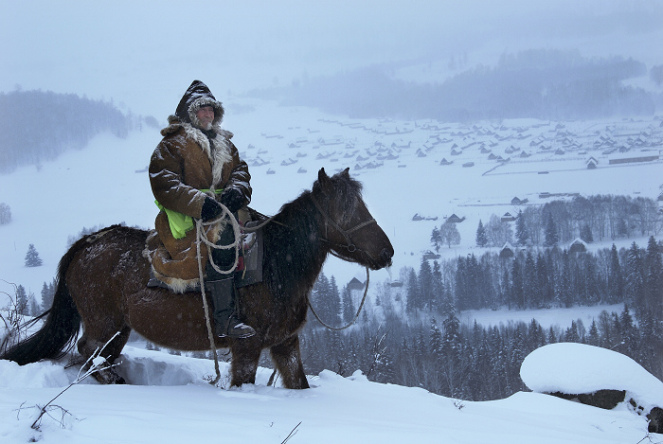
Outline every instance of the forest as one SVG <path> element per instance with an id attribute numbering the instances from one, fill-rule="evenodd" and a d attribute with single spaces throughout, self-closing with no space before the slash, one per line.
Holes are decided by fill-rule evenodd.
<path id="1" fill-rule="evenodd" d="M 441 263 L 422 260 L 420 271 L 410 270 L 408 282 L 398 291 L 388 286 L 383 286 L 374 305 L 364 310 L 357 325 L 342 331 L 327 330 L 311 317 L 302 336 L 302 354 L 307 372 L 314 374 L 326 368 L 347 376 L 359 368 L 372 381 L 420 387 L 445 396 L 474 401 L 504 398 L 518 391 L 527 390 L 519 376 L 521 362 L 533 350 L 543 345 L 556 342 L 579 342 L 616 350 L 632 358 L 659 379 L 663 378 L 663 247 L 651 237 L 645 249 L 633 243 L 630 248 L 617 250 L 615 246 L 592 253 L 573 253 L 553 247 L 535 254 L 530 248 L 502 261 L 492 253 Z M 518 309 L 532 307 L 560 307 L 623 303 L 623 310 L 618 313 L 604 311 L 590 326 L 574 320 L 569 328 L 551 327 L 545 331 L 534 318 L 530 323 L 510 322 L 496 326 L 464 325 L 458 320 L 462 311 L 471 308 Z M 333 278 L 329 279 L 322 275 L 311 295 L 312 304 L 327 324 L 340 325 L 351 321 L 355 307 L 347 287 L 339 293 Z"/>
<path id="2" fill-rule="evenodd" d="M 250 91 L 249 96 L 281 100 L 282 104 L 318 107 L 328 112 L 346 114 L 354 118 L 388 117 L 410 119 L 427 118 L 459 122 L 487 119 L 502 119 L 526 117 L 557 120 L 584 119 L 625 115 L 652 115 L 660 98 L 640 88 L 624 85 L 623 80 L 648 74 L 646 66 L 636 60 L 617 57 L 601 58 L 585 58 L 575 51 L 535 49 L 512 54 L 505 52 L 494 67 L 481 66 L 462 71 L 451 71 L 453 75 L 437 82 L 417 83 L 400 79 L 396 74 L 399 66 L 381 65 L 339 73 L 332 76 L 309 78 L 285 87 Z M 659 69 L 655 66 L 650 74 L 652 79 L 657 78 Z"/>
<path id="3" fill-rule="evenodd" d="M 39 167 L 43 162 L 52 160 L 68 149 L 81 149 L 96 135 L 106 131 L 125 139 L 134 122 L 131 116 L 127 116 L 110 103 L 82 98 L 75 94 L 60 94 L 52 92 L 16 90 L 8 93 L 0 93 L 0 174 L 10 173 L 20 166 L 35 165 Z"/>

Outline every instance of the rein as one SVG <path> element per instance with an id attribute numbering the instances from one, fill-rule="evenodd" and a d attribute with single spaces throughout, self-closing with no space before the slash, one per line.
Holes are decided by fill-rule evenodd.
<path id="1" fill-rule="evenodd" d="M 334 327 L 327 324 L 323 321 L 321 319 L 314 309 L 309 298 L 308 305 L 315 318 L 326 328 L 331 330 L 338 331 L 344 330 L 354 325 L 357 320 L 364 305 L 367 295 L 369 284 L 369 270 L 366 266 L 366 280 L 364 292 L 360 305 L 354 317 L 351 322 L 344 326 L 340 327 Z"/>

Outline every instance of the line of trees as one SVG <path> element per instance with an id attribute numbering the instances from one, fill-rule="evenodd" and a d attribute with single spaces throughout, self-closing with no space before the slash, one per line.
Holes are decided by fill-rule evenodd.
<path id="1" fill-rule="evenodd" d="M 517 322 L 485 327 L 475 323 L 470 326 L 461 323 L 453 312 L 439 324 L 436 317 L 430 317 L 428 325 L 421 323 L 410 324 L 391 315 L 380 321 L 375 317 L 344 333 L 309 326 L 302 336 L 302 354 L 307 372 L 314 374 L 327 368 L 347 377 L 359 368 L 372 381 L 419 387 L 444 396 L 476 401 L 502 399 L 527 388 L 520 378 L 520 367 L 525 357 L 533 350 L 547 344 L 559 342 L 585 343 L 618 351 L 632 358 L 659 379 L 663 377 L 663 335 L 635 322 L 627 306 L 619 313 L 603 311 L 588 327 L 579 319 L 565 329 L 554 327 L 545 329 L 533 318 L 530 323 Z"/>
<path id="2" fill-rule="evenodd" d="M 459 121 L 529 117 L 544 119 L 575 119 L 604 117 L 618 115 L 652 115 L 655 109 L 654 96 L 642 89 L 623 84 L 624 80 L 647 73 L 646 66 L 638 61 L 616 57 L 597 59 L 584 58 L 576 51 L 542 50 L 529 50 L 513 54 L 504 54 L 495 67 L 480 66 L 462 72 L 440 83 L 420 84 L 401 80 L 393 76 L 394 67 L 386 65 L 370 67 L 323 77 L 309 78 L 287 87 L 253 91 L 251 95 L 270 99 L 279 98 L 286 104 L 320 107 L 330 112 L 346 114 L 358 118 L 372 117 L 429 118 L 450 121 Z"/>
<path id="3" fill-rule="evenodd" d="M 358 324 L 342 332 L 325 329 L 312 317 L 302 333 L 302 352 L 307 372 L 315 373 L 327 368 L 346 376 L 359 368 L 373 381 L 421 387 L 442 395 L 471 400 L 499 399 L 525 388 L 519 376 L 519 369 L 524 358 L 534 349 L 552 342 L 580 342 L 613 349 L 630 356 L 657 377 L 663 378 L 663 248 L 651 236 L 645 249 L 634 243 L 627 249 L 606 248 L 595 253 L 574 253 L 556 248 L 522 252 L 505 260 L 492 253 L 442 262 L 422 260 L 419 271 L 409 270 L 404 287 L 397 289 L 382 284 L 374 301 L 363 313 Z M 562 307 L 599 303 L 625 305 L 620 313 L 603 313 L 588 327 L 579 319 L 565 329 L 555 327 L 544 330 L 536 320 L 489 327 L 461 324 L 458 313 L 471 308 L 514 308 Z M 347 287 L 339 291 L 334 281 L 322 274 L 311 295 L 312 303 L 325 322 L 335 325 L 350 321 L 355 304 Z M 491 301 L 484 296 L 491 291 L 497 299 Z"/>
<path id="4" fill-rule="evenodd" d="M 515 234 L 510 222 L 504 222 L 494 214 L 485 225 L 480 219 L 476 232 L 476 245 L 480 247 L 503 247 L 507 242 L 519 246 L 544 246 L 549 247 L 579 239 L 587 243 L 608 239 L 612 240 L 653 235 L 660 233 L 663 228 L 663 220 L 656 201 L 650 198 L 615 195 L 594 195 L 589 197 L 575 196 L 571 201 L 557 200 L 547 203 L 542 206 L 530 205 L 518 211 L 515 223 Z"/>
<path id="5" fill-rule="evenodd" d="M 75 94 L 59 94 L 52 92 L 18 90 L 7 93 L 0 93 L 0 173 L 8 173 L 23 165 L 40 165 L 45 161 L 52 160 L 68 149 L 84 147 L 92 137 L 102 132 L 107 131 L 121 138 L 125 138 L 132 125 L 131 117 L 125 115 L 111 103 L 82 98 Z"/>

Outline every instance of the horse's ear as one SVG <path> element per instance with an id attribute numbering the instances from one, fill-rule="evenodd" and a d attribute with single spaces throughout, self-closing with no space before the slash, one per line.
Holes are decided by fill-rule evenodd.
<path id="1" fill-rule="evenodd" d="M 323 184 L 330 179 L 329 178 L 324 169 L 324 167 L 320 169 L 318 173 L 318 181 L 322 184 Z"/>
<path id="2" fill-rule="evenodd" d="M 346 169 L 342 171 L 342 174 L 348 178 L 350 177 L 349 172 L 350 168 L 348 167 L 346 167 Z"/>

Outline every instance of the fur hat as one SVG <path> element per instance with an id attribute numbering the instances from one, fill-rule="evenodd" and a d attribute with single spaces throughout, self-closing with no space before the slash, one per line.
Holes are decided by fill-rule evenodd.
<path id="1" fill-rule="evenodd" d="M 215 116 L 212 125 L 217 127 L 220 123 L 224 114 L 224 109 L 221 102 L 217 101 L 207 86 L 202 82 L 198 80 L 194 80 L 185 93 L 177 106 L 175 114 L 178 119 L 182 122 L 191 123 L 195 126 L 199 126 L 196 114 L 199 109 L 205 106 L 212 106 L 215 112 Z"/>

